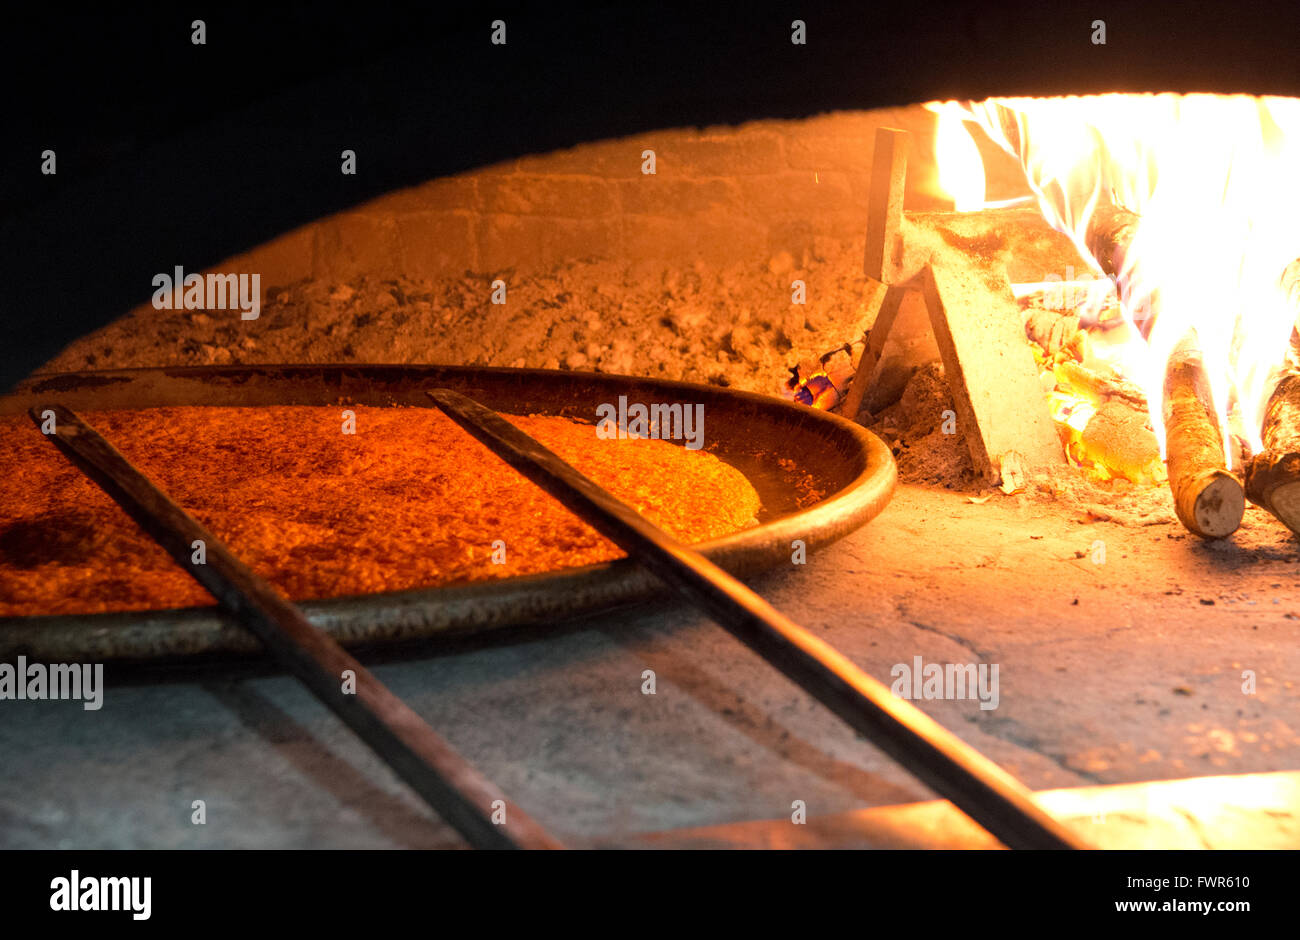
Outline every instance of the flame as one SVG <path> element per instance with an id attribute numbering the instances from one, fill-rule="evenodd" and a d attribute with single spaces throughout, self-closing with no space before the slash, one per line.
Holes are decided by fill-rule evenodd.
<path id="1" fill-rule="evenodd" d="M 1157 439 L 1163 444 L 1161 405 L 1165 365 L 1175 345 L 1193 330 L 1203 354 L 1209 385 L 1224 433 L 1226 457 L 1230 455 L 1229 408 L 1236 407 L 1247 443 L 1259 450 L 1263 410 L 1286 353 L 1297 310 L 1283 288 L 1281 272 L 1300 256 L 1300 99 L 1249 96 L 1115 94 L 1068 98 L 1007 98 L 962 104 L 947 102 L 927 106 L 939 115 L 940 175 L 961 205 L 976 198 L 969 150 L 951 142 L 954 131 L 975 124 L 1007 152 L 1018 158 L 1045 219 L 1074 242 L 1083 258 L 1101 275 L 1103 261 L 1093 256 L 1087 242 L 1088 223 L 1101 204 L 1110 203 L 1138 213 L 1140 220 L 1118 275 L 1121 310 L 1131 329 L 1109 333 L 1121 342 L 1099 342 L 1097 352 L 1145 391 Z"/>
<path id="2" fill-rule="evenodd" d="M 985 207 L 986 177 L 983 161 L 974 139 L 963 125 L 968 116 L 962 107 L 953 102 L 925 106 L 938 114 L 935 147 L 940 187 L 953 198 L 955 210 L 959 212 L 974 211 Z"/>

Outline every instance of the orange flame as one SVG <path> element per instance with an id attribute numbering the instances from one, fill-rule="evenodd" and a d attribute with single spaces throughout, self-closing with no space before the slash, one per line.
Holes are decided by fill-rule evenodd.
<path id="1" fill-rule="evenodd" d="M 955 210 L 959 212 L 974 211 L 985 207 L 986 185 L 985 168 L 976 143 L 962 123 L 969 117 L 962 107 L 952 102 L 926 106 L 938 114 L 935 145 L 939 186 L 953 198 Z"/>
<path id="2" fill-rule="evenodd" d="M 1087 224 L 1104 200 L 1140 215 L 1135 236 L 1118 275 L 1123 313 L 1133 329 L 1122 331 L 1123 343 L 1099 351 L 1146 392 L 1157 437 L 1163 443 L 1161 407 L 1164 369 L 1174 347 L 1191 329 L 1196 332 L 1228 451 L 1232 448 L 1227 422 L 1228 408 L 1235 402 L 1248 443 L 1257 450 L 1264 406 L 1285 356 L 1297 311 L 1282 289 L 1281 273 L 1300 253 L 1300 99 L 1244 96 L 1118 94 L 1067 98 L 1005 98 L 965 104 L 949 102 L 927 106 L 938 113 L 945 142 L 939 153 L 941 177 L 962 188 L 959 201 L 964 207 L 983 199 L 967 181 L 972 172 L 970 152 L 950 143 L 952 129 L 971 121 L 1019 161 L 1046 220 L 1073 240 L 1085 261 L 1103 270 L 1086 243 Z M 1145 339 L 1135 325 L 1154 310 L 1155 320 Z"/>

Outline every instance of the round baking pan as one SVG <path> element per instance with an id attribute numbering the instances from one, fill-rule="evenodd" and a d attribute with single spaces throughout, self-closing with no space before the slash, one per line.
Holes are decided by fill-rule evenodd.
<path id="1" fill-rule="evenodd" d="M 375 365 L 254 365 L 121 370 L 35 375 L 0 400 L 0 414 L 24 413 L 34 404 L 60 403 L 75 409 L 136 409 L 165 406 L 392 405 L 432 407 L 425 390 L 448 386 L 506 414 L 564 416 L 594 423 L 598 404 L 628 402 L 704 404 L 706 449 L 745 474 L 763 501 L 758 526 L 696 545 L 703 554 L 740 577 L 790 562 L 793 540 L 802 540 L 810 552 L 825 546 L 868 522 L 888 504 L 897 476 L 889 448 L 865 429 L 837 416 L 766 396 L 698 384 L 594 373 L 445 366 Z M 452 637 L 509 626 L 540 625 L 666 595 L 663 585 L 633 562 L 624 559 L 608 563 L 466 584 L 300 602 L 307 617 L 345 645 L 371 645 L 442 636 Z M 230 618 L 214 607 L 96 614 L 0 618 L 0 660 L 21 656 L 48 661 L 149 660 L 258 651 L 261 645 Z M 50 447 L 50 460 L 65 459 Z"/>

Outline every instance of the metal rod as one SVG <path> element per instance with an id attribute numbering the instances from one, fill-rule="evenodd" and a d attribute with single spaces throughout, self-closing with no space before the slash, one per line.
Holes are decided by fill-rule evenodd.
<path id="1" fill-rule="evenodd" d="M 448 745 L 411 709 L 324 632 L 310 623 L 297 607 L 246 566 L 230 550 L 157 487 L 102 436 L 71 410 L 57 404 L 33 407 L 29 413 L 40 428 L 45 422 L 45 412 L 53 412 L 55 423 L 51 443 L 112 498 L 230 613 L 265 645 L 275 659 L 337 715 L 450 825 L 476 848 L 559 848 L 563 847 Z M 197 540 L 202 540 L 206 562 L 193 563 Z M 344 692 L 346 671 L 355 675 L 355 693 Z M 494 814 L 504 813 L 504 824 L 491 821 Z"/>
<path id="2" fill-rule="evenodd" d="M 519 472 L 568 507 L 674 589 L 711 615 L 717 622 L 914 774 L 1011 848 L 1059 849 L 1088 847 L 1084 841 L 1034 803 L 1031 793 L 1015 778 L 853 664 L 848 658 L 780 613 L 750 589 L 697 552 L 669 536 L 548 449 L 492 411 L 453 390 L 439 389 L 427 393 L 440 409 Z"/>

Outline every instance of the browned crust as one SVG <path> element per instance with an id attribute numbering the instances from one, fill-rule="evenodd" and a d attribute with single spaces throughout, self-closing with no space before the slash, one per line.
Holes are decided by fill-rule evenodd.
<path id="1" fill-rule="evenodd" d="M 96 412 L 82 415 L 136 465 L 280 590 L 294 600 L 363 594 L 551 571 L 616 558 L 622 552 L 433 409 L 355 407 L 357 434 L 341 434 L 341 408 L 296 406 L 254 408 L 182 407 Z M 28 420 L 0 418 L 0 477 L 9 482 L 0 509 L 0 616 L 91 613 L 208 605 L 213 600 L 104 495 L 56 452 Z M 679 539 L 693 541 L 719 537 L 749 525 L 759 509 L 759 497 L 743 474 L 713 456 L 657 440 L 601 440 L 593 426 L 553 416 L 508 418 Z M 493 563 L 493 541 L 505 541 L 505 564 Z"/>

